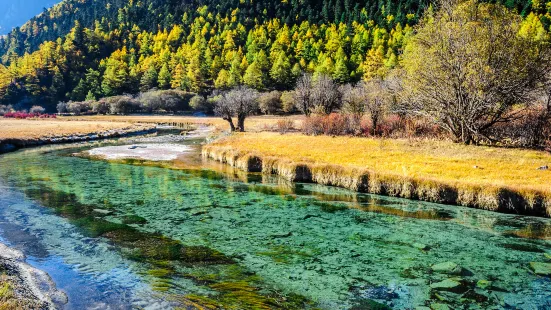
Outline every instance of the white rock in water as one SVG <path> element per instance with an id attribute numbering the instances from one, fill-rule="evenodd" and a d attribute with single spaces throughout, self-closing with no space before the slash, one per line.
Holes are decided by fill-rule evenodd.
<path id="1" fill-rule="evenodd" d="M 87 152 L 91 156 L 98 156 L 102 158 L 110 160 L 119 159 L 138 159 L 154 161 L 168 161 L 176 159 L 180 155 L 184 154 L 192 150 L 189 146 L 176 144 L 139 144 L 137 148 L 131 145 L 113 146 L 102 147 L 93 149 Z"/>

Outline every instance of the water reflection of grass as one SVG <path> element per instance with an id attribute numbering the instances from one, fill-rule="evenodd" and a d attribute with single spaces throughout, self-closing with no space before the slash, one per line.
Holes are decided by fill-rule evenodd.
<path id="1" fill-rule="evenodd" d="M 518 230 L 510 231 L 505 233 L 514 236 L 524 238 L 536 239 L 551 240 L 551 225 L 547 225 L 542 223 L 536 223 L 532 224 L 529 224 Z"/>

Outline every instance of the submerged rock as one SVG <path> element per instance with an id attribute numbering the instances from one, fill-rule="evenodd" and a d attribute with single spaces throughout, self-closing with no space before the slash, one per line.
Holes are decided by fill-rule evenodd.
<path id="1" fill-rule="evenodd" d="M 418 249 L 423 251 L 427 251 L 431 249 L 430 248 L 428 245 L 421 243 L 413 243 L 412 246 Z"/>
<path id="2" fill-rule="evenodd" d="M 543 276 L 551 276 L 551 263 L 531 262 L 530 263 L 530 267 L 535 274 Z"/>
<path id="3" fill-rule="evenodd" d="M 431 289 L 438 290 L 450 291 L 454 291 L 459 290 L 462 286 L 461 282 L 457 281 L 453 279 L 447 279 L 440 282 L 434 283 L 430 285 Z"/>
<path id="4" fill-rule="evenodd" d="M 492 282 L 487 280 L 479 280 L 476 285 L 478 288 L 485 289 L 491 286 Z"/>
<path id="5" fill-rule="evenodd" d="M 432 266 L 431 269 L 435 272 L 446 274 L 450 274 L 457 275 L 462 273 L 462 269 L 460 266 L 453 262 L 442 262 L 444 263 L 439 263 Z"/>
<path id="6" fill-rule="evenodd" d="M 105 215 L 110 215 L 108 214 L 114 213 L 110 210 L 100 209 L 93 209 L 94 212 Z"/>
<path id="7" fill-rule="evenodd" d="M 431 304 L 431 305 L 430 309 L 435 310 L 448 310 L 451 308 L 448 305 L 439 303 L 435 303 Z"/>

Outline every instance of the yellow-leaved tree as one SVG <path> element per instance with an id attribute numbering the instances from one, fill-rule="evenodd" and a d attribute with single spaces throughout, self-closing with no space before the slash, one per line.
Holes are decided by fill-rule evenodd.
<path id="1" fill-rule="evenodd" d="M 461 2 L 452 1 L 442 4 L 438 12 L 425 18 L 416 29 L 416 33 L 406 46 L 402 63 L 404 71 L 402 100 L 409 111 L 430 118 L 452 134 L 456 140 L 467 144 L 493 140 L 491 135 L 492 129 L 496 124 L 509 121 L 514 118 L 519 107 L 527 106 L 532 102 L 546 79 L 550 66 L 547 35 L 542 35 L 541 31 L 536 31 L 537 35 L 523 35 L 521 31 L 523 22 L 521 16 L 501 5 L 469 0 Z"/>

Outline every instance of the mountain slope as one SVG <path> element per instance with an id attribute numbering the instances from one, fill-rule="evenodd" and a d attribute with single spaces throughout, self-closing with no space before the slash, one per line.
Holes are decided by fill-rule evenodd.
<path id="1" fill-rule="evenodd" d="M 403 44 L 412 33 L 412 27 L 430 5 L 428 0 L 280 0 L 146 0 L 134 1 L 112 0 L 65 0 L 0 40 L 0 97 L 0 104 L 14 104 L 23 109 L 37 103 L 53 110 L 58 101 L 94 99 L 128 93 L 133 94 L 153 88 L 166 89 L 174 88 L 192 92 L 206 93 L 214 88 L 224 89 L 243 84 L 262 90 L 276 89 L 285 90 L 293 87 L 298 76 L 304 71 L 328 75 L 340 83 L 355 82 L 363 78 L 380 76 L 396 65 Z M 506 4 L 526 13 L 530 11 L 530 0 L 508 0 Z M 548 29 L 550 20 L 545 13 L 545 5 L 541 4 L 536 22 Z"/>

